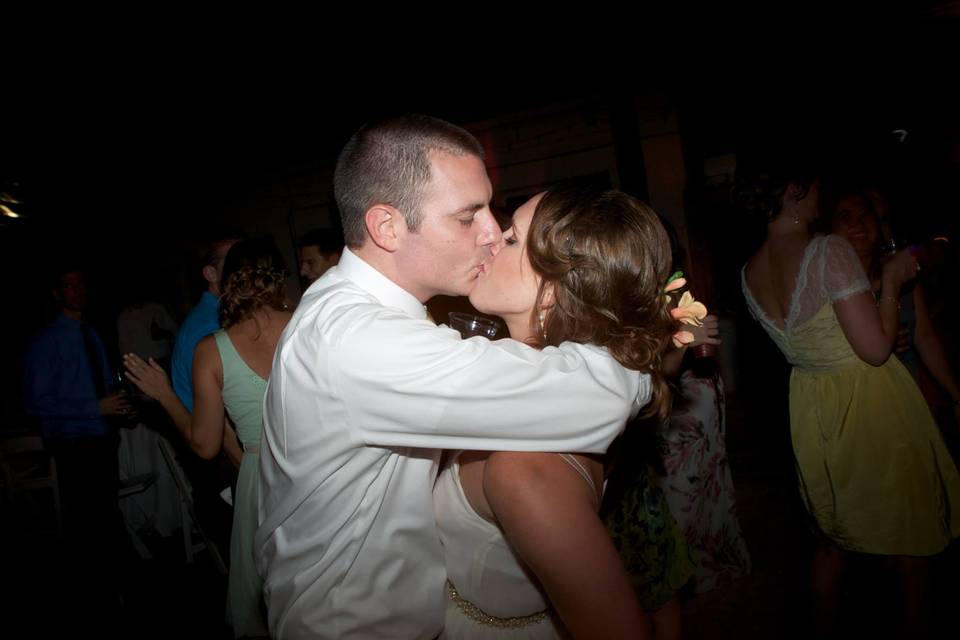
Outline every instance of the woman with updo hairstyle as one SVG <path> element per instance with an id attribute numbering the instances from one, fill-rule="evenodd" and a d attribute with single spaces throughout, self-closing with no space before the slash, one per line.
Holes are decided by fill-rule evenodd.
<path id="1" fill-rule="evenodd" d="M 651 622 L 638 603 L 618 554 L 597 513 L 604 488 L 604 463 L 598 456 L 576 454 L 455 451 L 438 478 L 434 493 L 434 505 L 446 559 L 450 594 L 443 638 L 473 638 L 648 637 Z M 670 274 L 671 253 L 668 237 L 652 209 L 624 192 L 557 187 L 532 198 L 517 210 L 492 262 L 479 277 L 469 299 L 477 310 L 502 317 L 513 339 L 537 349 L 551 349 L 567 340 L 593 346 L 601 357 L 606 351 L 626 368 L 642 372 L 645 378 L 635 413 L 663 415 L 670 400 L 658 368 L 662 350 L 676 329 L 663 288 Z"/>
<path id="2" fill-rule="evenodd" d="M 262 428 L 262 404 L 277 342 L 292 313 L 285 293 L 288 274 L 282 258 L 272 240 L 261 238 L 240 241 L 233 245 L 225 258 L 220 303 L 221 329 L 198 344 L 193 359 L 194 413 L 190 414 L 176 396 L 163 369 L 154 361 L 145 362 L 133 353 L 124 355 L 127 377 L 145 393 L 159 401 L 195 452 L 203 458 L 212 458 L 219 454 L 226 438 L 237 437 L 243 449 L 235 494 L 228 583 L 227 616 L 236 637 L 267 637 L 261 581 L 255 567 L 253 552 L 253 540 L 257 522 L 259 451 Z M 235 437 L 226 421 L 227 416 L 236 428 Z"/>
<path id="3" fill-rule="evenodd" d="M 289 310 L 286 292 L 288 274 L 282 257 L 271 239 L 263 238 L 237 242 L 230 250 L 225 258 L 223 266 L 219 315 L 222 328 L 226 329 L 245 320 L 253 319 L 257 324 L 257 313 L 266 307 L 278 312 Z"/>
<path id="4" fill-rule="evenodd" d="M 905 251 L 886 260 L 879 274 L 880 292 L 876 298 L 860 260 L 848 241 L 838 235 L 815 235 L 820 184 L 815 173 L 795 165 L 785 164 L 747 175 L 740 165 L 735 195 L 743 208 L 766 225 L 766 239 L 742 270 L 742 288 L 749 309 L 792 366 L 789 397 L 790 427 L 800 492 L 820 543 L 813 563 L 814 624 L 818 635 L 827 636 L 835 630 L 840 579 L 850 552 L 883 556 L 899 571 L 905 628 L 911 635 L 924 636 L 930 621 L 929 558 L 941 552 L 960 532 L 960 477 L 925 403 L 909 373 L 896 358 L 890 358 L 898 328 L 899 297 L 902 285 L 917 273 L 916 261 Z"/>

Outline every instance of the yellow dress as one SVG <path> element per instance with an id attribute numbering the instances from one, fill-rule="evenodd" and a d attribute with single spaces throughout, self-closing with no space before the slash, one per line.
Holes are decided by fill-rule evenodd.
<path id="1" fill-rule="evenodd" d="M 833 309 L 833 302 L 870 289 L 865 276 L 849 244 L 835 236 L 816 237 L 806 249 L 788 317 L 782 329 L 767 317 L 751 295 L 744 276 L 741 281 L 749 308 L 793 366 L 790 381 L 791 434 L 802 498 L 824 534 L 843 549 L 874 554 L 927 556 L 941 552 L 953 538 L 960 537 L 960 476 L 921 393 L 906 368 L 893 355 L 878 368 L 860 361 L 845 337 Z"/>

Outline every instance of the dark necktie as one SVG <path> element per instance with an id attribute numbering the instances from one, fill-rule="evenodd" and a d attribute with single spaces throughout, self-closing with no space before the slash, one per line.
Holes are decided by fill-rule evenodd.
<path id="1" fill-rule="evenodd" d="M 107 388 L 100 352 L 94 334 L 93 329 L 85 324 L 81 324 L 82 332 L 85 349 L 96 394 L 99 400 L 107 395 Z"/>

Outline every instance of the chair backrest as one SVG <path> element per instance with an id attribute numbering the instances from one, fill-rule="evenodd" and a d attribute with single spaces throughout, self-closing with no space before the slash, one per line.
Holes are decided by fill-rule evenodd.
<path id="1" fill-rule="evenodd" d="M 151 472 L 120 479 L 118 490 L 118 498 L 120 499 L 143 492 L 152 486 L 156 480 L 156 473 Z"/>
<path id="2" fill-rule="evenodd" d="M 185 551 L 188 564 L 193 562 L 193 553 L 205 549 L 209 551 L 215 566 L 222 575 L 227 575 L 227 568 L 216 545 L 206 533 L 197 518 L 194 508 L 191 491 L 181 467 L 176 460 L 172 445 L 165 439 L 161 437 L 158 443 L 161 453 L 175 482 L 180 495 L 181 507 L 181 513 Z M 192 535 L 192 528 L 195 528 L 201 537 L 202 541 L 198 543 L 193 542 Z"/>
<path id="3" fill-rule="evenodd" d="M 45 450 L 41 436 L 27 436 L 20 436 L 0 439 L 0 455 L 13 455 L 28 452 L 41 452 Z"/>
<path id="4" fill-rule="evenodd" d="M 21 436 L 9 438 L 0 439 L 0 459 L 8 491 L 50 487 L 57 491 L 57 477 L 55 460 L 46 452 L 41 436 Z"/>
<path id="5" fill-rule="evenodd" d="M 47 452 L 41 437 L 34 435 L 27 435 L 4 438 L 0 438 L 0 461 L 7 498 L 12 504 L 15 494 L 22 491 L 44 490 L 48 489 L 52 492 L 53 504 L 56 515 L 58 532 L 62 532 L 62 519 L 56 463 L 53 457 Z"/>
<path id="6" fill-rule="evenodd" d="M 192 502 L 191 493 L 189 486 L 181 468 L 176 459 L 172 446 L 166 439 L 161 437 L 158 443 L 161 453 L 170 472 L 176 484 L 179 493 L 182 500 Z"/>

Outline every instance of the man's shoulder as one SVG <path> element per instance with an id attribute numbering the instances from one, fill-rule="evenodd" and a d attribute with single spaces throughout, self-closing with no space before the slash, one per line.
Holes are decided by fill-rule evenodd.
<path id="1" fill-rule="evenodd" d="M 51 345 L 60 339 L 65 333 L 64 328 L 54 323 L 50 323 L 31 336 L 29 343 L 29 350 L 34 351 L 45 347 Z"/>
<path id="2" fill-rule="evenodd" d="M 206 298 L 202 298 L 187 314 L 184 320 L 184 326 L 198 322 L 207 321 L 211 316 L 215 317 L 217 313 L 217 306 L 210 304 Z"/>
<path id="3" fill-rule="evenodd" d="M 183 336 L 192 338 L 194 342 L 216 330 L 219 326 L 218 312 L 216 307 L 205 303 L 202 299 L 201 302 L 194 306 L 184 319 L 177 336 L 178 340 Z"/>
<path id="4" fill-rule="evenodd" d="M 55 353 L 62 352 L 63 349 L 82 348 L 82 336 L 77 323 L 64 322 L 62 318 L 57 318 L 32 336 L 29 342 L 26 353 L 26 358 L 36 358 Z"/>
<path id="5" fill-rule="evenodd" d="M 649 374 L 626 368 L 615 359 L 606 348 L 597 345 L 568 342 L 564 342 L 557 348 L 568 355 L 574 355 L 585 362 L 586 366 L 592 371 L 595 377 L 606 380 L 608 384 L 612 380 L 617 380 L 619 384 L 632 388 L 644 380 L 649 378 Z"/>
<path id="6" fill-rule="evenodd" d="M 327 286 L 313 290 L 302 299 L 300 307 L 297 311 L 297 315 L 307 317 L 324 318 L 341 316 L 347 314 L 357 316 L 370 313 L 390 312 L 391 308 L 387 307 L 373 294 L 365 290 L 349 280 L 342 279 L 332 282 Z"/>
<path id="7" fill-rule="evenodd" d="M 575 342 L 564 342 L 555 348 L 565 355 L 569 356 L 573 356 L 593 364 L 614 367 L 620 367 L 619 363 L 612 357 L 606 348 L 592 344 L 579 343 Z"/>
<path id="8" fill-rule="evenodd" d="M 395 334 L 402 324 L 417 322 L 401 309 L 385 305 L 374 295 L 349 281 L 341 280 L 323 288 L 311 290 L 310 294 L 303 298 L 287 329 L 283 344 L 305 340 L 312 342 L 319 340 L 332 346 L 357 341 L 363 344 L 373 341 L 379 343 L 376 338 Z M 383 323 L 399 323 L 386 328 Z"/>
<path id="9" fill-rule="evenodd" d="M 64 316 L 59 316 L 42 328 L 34 337 L 34 341 L 53 341 L 63 339 L 67 337 L 81 335 L 81 325 L 77 322 L 66 319 Z"/>

